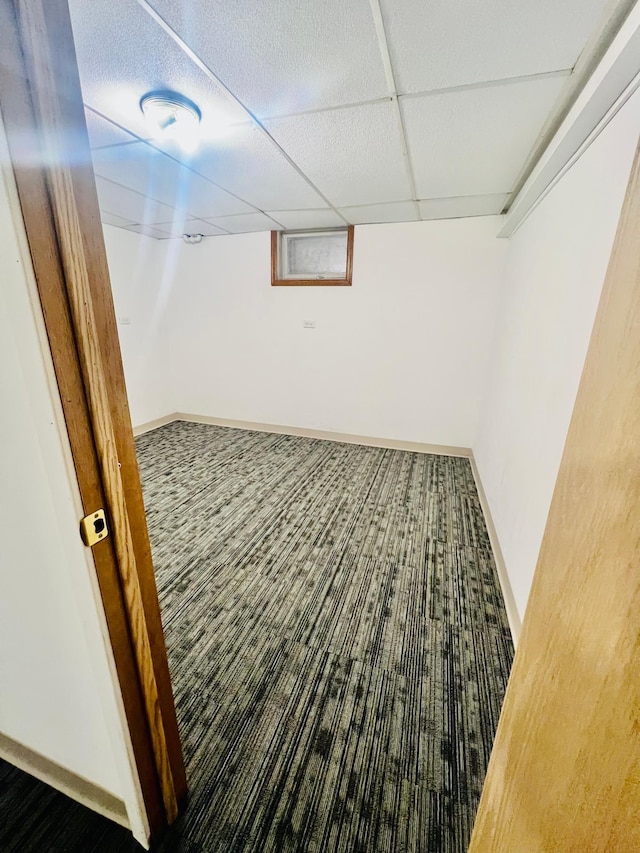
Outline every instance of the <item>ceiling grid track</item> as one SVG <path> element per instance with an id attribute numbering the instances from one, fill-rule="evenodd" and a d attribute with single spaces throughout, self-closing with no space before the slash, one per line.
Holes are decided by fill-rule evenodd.
<path id="1" fill-rule="evenodd" d="M 381 9 L 379 0 L 370 0 L 370 7 L 372 12 L 376 34 L 389 93 L 399 131 L 403 157 L 411 194 L 417 218 L 422 219 L 418 203 L 416 187 L 407 141 L 405 129 L 399 102 L 389 48 Z"/>
<path id="2" fill-rule="evenodd" d="M 296 112 L 288 113 L 280 113 L 263 117 L 263 121 L 269 121 L 287 118 L 311 115 L 316 115 L 329 112 L 336 112 L 342 110 L 349 110 L 359 107 L 386 103 L 391 100 L 390 96 L 386 95 L 385 96 L 376 98 L 328 106 L 324 106 L 306 109 L 302 109 Z"/>
<path id="3" fill-rule="evenodd" d="M 162 29 L 194 64 L 242 110 L 248 118 L 270 142 L 303 179 L 345 224 L 349 224 L 338 208 L 332 204 L 329 200 L 309 178 L 268 131 L 261 122 L 241 100 L 234 94 L 203 60 L 199 57 L 170 25 L 146 0 L 135 0 L 138 4 Z"/>
<path id="4" fill-rule="evenodd" d="M 254 212 L 260 213 L 268 218 L 273 220 L 275 224 L 281 225 L 270 216 L 266 212 L 242 197 L 205 176 L 195 170 L 169 153 L 158 147 L 150 140 L 144 139 L 119 124 L 89 105 L 85 104 L 85 108 L 89 109 L 92 113 L 109 122 L 123 131 L 134 137 L 134 141 L 119 144 L 102 146 L 91 150 L 100 150 L 106 148 L 122 147 L 126 145 L 136 144 L 140 142 L 146 144 L 151 148 L 174 162 L 179 166 L 194 174 L 221 190 L 252 208 Z M 131 191 L 148 198 L 160 204 L 167 204 L 159 199 L 149 196 L 143 194 L 138 191 L 103 176 L 96 172 L 97 176 L 119 186 L 123 186 Z M 207 222 L 203 217 L 189 213 L 190 219 L 198 219 Z M 224 231 L 225 229 L 220 226 L 216 225 Z M 234 214 L 237 215 L 247 215 L 245 214 Z"/>
<path id="5" fill-rule="evenodd" d="M 567 68 L 529 74 L 504 77 L 493 80 L 484 80 L 470 83 L 466 83 L 450 86 L 430 89 L 402 94 L 403 99 L 411 99 L 452 94 L 483 89 L 507 86 L 526 82 L 539 81 L 561 77 L 570 77 L 572 73 L 571 69 Z"/>
<path id="6" fill-rule="evenodd" d="M 159 204 L 165 205 L 166 203 L 156 198 L 139 192 L 139 191 L 125 185 L 119 184 L 119 183 L 101 175 L 97 175 L 101 180 L 114 185 L 122 187 L 133 193 L 151 201 L 153 201 Z M 222 226 L 216 223 L 211 222 L 210 220 L 185 211 L 184 213 L 187 215 L 190 220 L 199 221 L 209 225 L 213 225 L 224 233 L 224 235 L 228 236 L 239 232 L 230 232 Z M 171 224 L 170 222 L 159 222 L 147 225 L 143 222 L 135 223 L 132 223 L 140 227 L 146 227 L 151 229 L 160 230 L 157 226 Z M 273 221 L 275 225 L 277 225 L 284 230 L 283 224 L 269 214 L 252 205 L 256 212 L 260 213 Z M 236 214 L 228 214 L 222 217 L 212 217 L 209 219 L 222 218 L 226 219 L 238 216 L 244 216 L 248 214 L 244 213 L 238 213 Z M 104 213 L 108 213 L 112 216 L 120 216 L 105 209 Z M 164 239 L 168 239 L 172 238 L 172 234 L 168 234 Z M 208 179 L 196 172 L 193 172 L 206 180 Z M 233 195 L 240 200 L 243 201 L 238 195 Z M 146 141 L 136 137 L 139 141 L 144 142 Z M 174 159 L 170 155 L 166 154 L 170 159 Z M 94 110 L 91 110 L 97 114 L 102 115 Z M 116 146 L 103 146 L 106 147 L 118 147 Z M 213 185 L 218 186 L 218 185 L 210 181 Z M 165 152 L 155 149 L 164 154 Z M 249 202 L 245 202 L 243 203 L 250 204 Z M 225 192 L 229 192 L 226 189 Z M 119 227 L 118 225 L 113 227 Z M 219 187 L 221 189 L 225 188 Z"/>
<path id="7" fill-rule="evenodd" d="M 148 200 L 164 206 L 170 207 L 170 206 L 156 198 L 140 192 L 139 191 L 125 185 L 119 183 L 96 173 L 96 177 L 100 178 L 100 180 L 118 187 L 122 187 L 128 191 L 137 195 L 146 200 Z M 170 223 L 159 223 L 147 224 L 143 222 L 135 223 L 134 224 L 140 227 L 146 227 L 151 229 L 160 230 L 155 226 Z M 207 220 L 186 211 L 184 213 L 188 213 L 189 219 L 202 221 L 212 225 L 214 223 L 208 223 Z M 120 216 L 119 214 L 115 214 L 105 209 L 104 212 L 108 213 L 112 216 Z M 216 225 L 218 227 L 228 235 L 232 232 L 226 232 L 226 229 Z M 112 146 L 104 146 L 108 148 Z"/>
<path id="8" fill-rule="evenodd" d="M 566 86 L 554 109 L 548 117 L 517 178 L 504 212 L 507 213 L 558 133 L 564 121 L 614 41 L 636 4 L 636 0 L 612 0 L 597 28 L 591 35 L 574 66 L 565 73 L 568 78 Z"/>
<path id="9" fill-rule="evenodd" d="M 280 0 L 266 0 L 257 17 L 249 0 L 219 7 L 212 30 L 205 0 L 193 0 L 193 20 L 172 0 L 116 0 L 122 17 L 131 16 L 132 26 L 120 57 L 113 57 L 107 43 L 118 38 L 117 27 L 79 0 L 69 0 L 75 7 L 87 81 L 87 117 L 107 222 L 132 230 L 158 236 L 152 222 L 166 233 L 199 228 L 212 235 L 278 229 L 505 215 L 504 231 L 512 231 L 597 132 L 604 115 L 637 70 L 637 35 L 631 32 L 640 0 L 571 0 L 538 11 L 534 0 L 508 10 L 482 5 L 463 18 L 445 3 L 429 9 L 417 1 L 401 9 L 390 0 L 359 0 L 346 8 L 337 0 L 304 12 L 284 9 Z M 132 97 L 115 102 L 102 84 L 106 80 L 128 86 L 131 78 L 137 88 L 190 82 L 205 102 L 208 147 L 192 158 L 146 133 Z M 218 145 L 213 128 L 218 113 L 237 134 Z"/>

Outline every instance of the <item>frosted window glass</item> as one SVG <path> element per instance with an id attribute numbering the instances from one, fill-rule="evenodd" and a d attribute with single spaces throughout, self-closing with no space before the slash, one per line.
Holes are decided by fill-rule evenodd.
<path id="1" fill-rule="evenodd" d="M 346 274 L 347 244 L 347 234 L 345 230 L 340 232 L 290 235 L 284 235 L 284 259 L 285 265 L 284 273 L 287 278 L 323 277 L 344 278 Z"/>

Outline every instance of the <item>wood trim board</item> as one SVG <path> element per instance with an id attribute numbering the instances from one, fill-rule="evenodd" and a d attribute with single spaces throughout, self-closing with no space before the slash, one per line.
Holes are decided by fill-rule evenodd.
<path id="1" fill-rule="evenodd" d="M 0 101 L 19 199 L 85 514 L 104 506 L 109 517 L 112 534 L 92 550 L 151 834 L 158 837 L 167 822 L 173 820 L 186 793 L 186 781 L 168 669 L 129 413 L 95 186 L 67 4 L 64 0 L 0 0 Z"/>
<path id="2" fill-rule="evenodd" d="M 345 277 L 337 279 L 284 279 L 279 277 L 279 263 L 278 258 L 280 243 L 280 236 L 282 232 L 275 230 L 271 232 L 271 286 L 352 286 L 353 266 L 354 226 L 350 224 L 347 228 L 347 253 Z"/>

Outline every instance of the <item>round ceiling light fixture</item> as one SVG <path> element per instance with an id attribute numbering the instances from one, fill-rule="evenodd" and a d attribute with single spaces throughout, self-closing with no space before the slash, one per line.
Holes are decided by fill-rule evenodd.
<path id="1" fill-rule="evenodd" d="M 140 101 L 140 108 L 144 115 L 150 133 L 155 140 L 170 140 L 176 142 L 186 153 L 193 153 L 199 144 L 200 138 L 199 128 L 201 119 L 201 111 L 195 103 L 181 94 L 169 91 L 154 91 L 143 96 Z"/>

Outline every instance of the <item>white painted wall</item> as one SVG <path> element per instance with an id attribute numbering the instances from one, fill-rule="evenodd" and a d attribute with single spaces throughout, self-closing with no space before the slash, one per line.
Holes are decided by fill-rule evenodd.
<path id="1" fill-rule="evenodd" d="M 139 807 L 138 781 L 130 758 L 130 746 L 121 715 L 121 699 L 105 634 L 104 614 L 99 603 L 92 554 L 81 543 L 78 526 L 82 510 L 58 398 L 53 395 L 51 356 L 41 348 L 41 320 L 33 310 L 33 284 L 30 263 L 12 177 L 0 171 L 0 455 L 0 734 L 125 801 L 130 821 L 140 839 L 146 834 Z M 0 123 L 0 164 L 8 162 L 3 131 Z"/>
<path id="2" fill-rule="evenodd" d="M 175 410 L 172 399 L 172 387 L 167 380 L 168 354 L 166 347 L 167 329 L 166 303 L 173 280 L 172 271 L 161 264 L 162 256 L 159 243 L 151 238 L 103 224 L 104 235 L 118 325 L 126 381 L 133 424 L 149 422 Z"/>
<path id="3" fill-rule="evenodd" d="M 475 436 L 507 245 L 495 239 L 500 224 L 497 216 L 471 219 L 355 227 L 353 287 L 271 287 L 269 233 L 210 238 L 195 246 L 172 240 L 158 244 L 166 254 L 163 264 L 173 274 L 169 303 L 170 328 L 167 342 L 173 365 L 174 410 L 217 417 L 370 436 L 469 447 Z M 302 327 L 306 319 L 317 321 L 313 331 Z"/>
<path id="4" fill-rule="evenodd" d="M 486 394 L 474 451 L 521 617 L 525 609 L 575 399 L 640 128 L 640 93 L 635 95 L 575 165 L 568 172 L 510 240 L 500 318 Z"/>
<path id="5" fill-rule="evenodd" d="M 497 217 L 356 227 L 353 288 L 271 288 L 268 234 L 205 238 L 200 245 L 153 241 L 155 264 L 139 264 L 135 276 L 131 259 L 140 257 L 139 238 L 105 227 L 118 307 L 138 296 L 131 327 L 120 327 L 135 425 L 177 411 L 200 415 L 430 443 L 473 447 L 520 615 L 524 612 L 640 125 L 640 94 L 636 94 L 509 241 L 497 240 Z M 156 269 L 153 284 L 143 280 L 143 268 Z M 113 255 L 133 237 L 121 263 Z M 305 318 L 317 321 L 315 330 L 302 329 Z M 163 366 L 155 377 L 151 366 Z"/>

